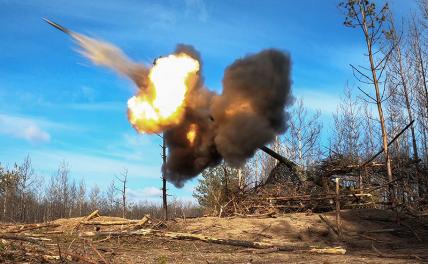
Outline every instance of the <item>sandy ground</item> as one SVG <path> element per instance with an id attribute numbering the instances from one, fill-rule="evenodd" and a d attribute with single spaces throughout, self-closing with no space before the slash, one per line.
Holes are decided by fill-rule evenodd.
<path id="1" fill-rule="evenodd" d="M 271 249 L 257 249 L 208 243 L 200 241 L 174 240 L 169 238 L 150 235 L 146 236 L 129 236 L 94 238 L 79 237 L 76 230 L 71 234 L 75 226 L 81 219 L 62 219 L 52 222 L 61 226 L 42 229 L 33 232 L 50 239 L 47 246 L 51 252 L 66 251 L 83 256 L 93 263 L 103 263 L 104 259 L 107 263 L 428 263 L 428 239 L 428 221 L 424 219 L 403 219 L 400 224 L 396 223 L 394 215 L 389 212 L 373 209 L 363 209 L 342 212 L 345 234 L 344 241 L 338 242 L 335 234 L 322 222 L 317 214 L 300 213 L 283 215 L 273 218 L 250 218 L 234 217 L 228 218 L 206 217 L 190 219 L 177 219 L 169 221 L 163 226 L 162 233 L 166 231 L 205 235 L 218 238 L 263 242 L 275 245 L 285 245 L 298 248 L 322 248 L 340 246 L 346 249 L 346 255 L 313 254 L 305 250 L 296 250 L 292 252 L 275 251 Z M 0 249 L 0 263 L 61 263 L 61 260 L 47 260 L 42 257 L 45 252 L 38 252 L 30 243 L 3 239 Z M 125 226 L 79 226 L 78 232 L 90 231 L 101 232 L 124 230 Z M 124 220 L 120 218 L 100 217 L 93 220 L 102 221 Z M 334 223 L 334 215 L 330 213 L 325 216 Z M 3 232 L 13 227 L 4 225 Z"/>

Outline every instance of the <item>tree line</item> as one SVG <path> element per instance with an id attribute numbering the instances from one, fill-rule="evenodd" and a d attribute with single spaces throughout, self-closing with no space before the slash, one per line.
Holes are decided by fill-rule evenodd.
<path id="1" fill-rule="evenodd" d="M 14 164 L 12 168 L 6 168 L 0 164 L 0 222 L 22 222 L 26 223 L 37 222 L 45 222 L 60 218 L 67 218 L 84 216 L 96 210 L 100 210 L 100 214 L 104 215 L 138 219 L 142 218 L 146 214 L 159 218 L 163 215 L 161 203 L 142 201 L 128 201 L 127 188 L 127 173 L 126 169 L 118 176 L 103 190 L 96 185 L 88 187 L 84 180 L 77 181 L 71 177 L 69 165 L 65 161 L 61 162 L 53 175 L 47 181 L 35 172 L 29 155 L 21 164 Z M 190 217 L 202 214 L 199 208 L 192 203 L 173 199 L 169 204 L 169 211 L 172 217 Z"/>

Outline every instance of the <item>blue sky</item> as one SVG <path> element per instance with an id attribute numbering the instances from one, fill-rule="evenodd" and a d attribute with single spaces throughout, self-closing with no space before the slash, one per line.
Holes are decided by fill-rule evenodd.
<path id="1" fill-rule="evenodd" d="M 135 60 L 149 63 L 156 57 L 169 54 L 177 43 L 191 44 L 201 53 L 203 60 L 203 73 L 206 84 L 211 90 L 220 91 L 224 69 L 237 58 L 268 48 L 276 48 L 289 52 L 293 62 L 292 75 L 294 96 L 303 96 L 305 104 L 309 109 L 320 109 L 327 124 L 323 129 L 328 130 L 331 114 L 335 109 L 347 80 L 354 83 L 349 64 L 364 64 L 364 49 L 361 32 L 343 27 L 343 15 L 337 7 L 338 0 L 271 0 L 261 1 L 251 0 L 211 1 L 205 0 L 145 1 L 137 0 L 107 1 L 103 0 L 81 1 L 0 0 L 0 163 L 8 165 L 22 161 L 27 154 L 31 156 L 36 172 L 48 180 L 62 160 L 68 162 L 73 177 L 77 179 L 84 178 L 89 186 L 96 184 L 103 188 L 126 167 L 129 171 L 129 192 L 133 199 L 159 200 L 160 175 L 160 141 L 157 136 L 137 135 L 126 119 L 126 103 L 136 90 L 131 82 L 106 69 L 96 67 L 75 51 L 77 47 L 69 37 L 47 25 L 41 18 L 46 17 L 78 32 L 113 43 L 122 48 L 127 55 Z M 390 3 L 396 17 L 407 16 L 415 5 L 411 0 L 397 0 Z M 169 185 L 170 194 L 189 201 L 197 180 L 193 180 L 180 190 Z"/>

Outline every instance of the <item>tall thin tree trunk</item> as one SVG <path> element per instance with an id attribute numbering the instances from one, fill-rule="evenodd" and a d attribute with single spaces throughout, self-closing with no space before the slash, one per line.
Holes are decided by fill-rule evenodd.
<path id="1" fill-rule="evenodd" d="M 162 168 L 162 192 L 163 208 L 164 220 L 167 220 L 168 218 L 167 198 L 166 181 L 166 148 L 165 139 L 163 135 L 162 140 L 163 140 L 162 147 L 162 159 L 163 163 Z"/>
<path id="2" fill-rule="evenodd" d="M 403 68 L 401 49 L 400 45 L 396 42 L 396 49 L 398 57 L 399 69 L 399 73 L 403 89 L 403 93 L 405 101 L 408 117 L 410 123 L 413 119 L 413 115 L 409 95 L 407 83 L 407 80 L 405 76 L 405 72 Z M 417 162 L 419 159 L 418 151 L 414 125 L 412 124 L 410 128 L 411 132 L 412 143 L 413 153 L 413 158 L 415 162 L 416 174 L 417 182 L 417 187 L 416 187 L 419 191 L 419 195 L 423 195 L 421 192 L 422 176 L 419 172 L 419 163 Z"/>
<path id="3" fill-rule="evenodd" d="M 376 102 L 379 115 L 380 125 L 381 123 L 382 141 L 384 150 L 386 167 L 387 175 L 389 183 L 393 180 L 392 175 L 391 163 L 388 146 L 388 140 L 387 133 L 383 111 L 382 106 L 382 99 L 380 94 L 379 83 L 376 70 L 376 66 L 374 62 L 372 46 L 371 38 L 368 31 L 366 20 L 366 15 L 365 10 L 360 3 L 360 8 L 362 15 L 363 20 L 363 24 L 362 24 L 366 42 L 370 65 L 370 67 L 376 94 Z M 390 199 L 393 204 L 395 203 L 394 200 L 395 200 L 394 189 L 392 183 L 389 186 L 390 195 Z"/>
<path id="4" fill-rule="evenodd" d="M 415 160 L 416 162 L 419 158 L 417 146 L 417 144 L 415 130 L 413 123 L 410 129 L 411 131 L 413 154 L 414 161 Z M 404 89 L 405 96 L 406 106 L 408 114 L 409 120 L 410 123 L 413 119 L 413 115 L 410 103 L 408 96 L 407 88 Z"/>

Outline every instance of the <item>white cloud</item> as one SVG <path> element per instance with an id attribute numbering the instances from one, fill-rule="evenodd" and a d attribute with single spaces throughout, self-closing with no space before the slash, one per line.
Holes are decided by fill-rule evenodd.
<path id="1" fill-rule="evenodd" d="M 41 128 L 43 122 L 39 120 L 31 118 L 14 116 L 10 115 L 0 114 L 0 133 L 11 136 L 17 138 L 24 139 L 30 142 L 46 142 L 50 141 L 51 137 L 48 132 Z"/>
<path id="2" fill-rule="evenodd" d="M 131 188 L 130 187 L 127 191 L 127 195 L 129 200 L 133 202 L 148 202 L 159 203 L 161 200 L 162 192 L 160 188 L 158 187 L 151 186 L 149 187 L 135 189 Z"/>
<path id="3" fill-rule="evenodd" d="M 145 187 L 147 188 L 143 188 L 142 193 L 142 195 L 151 197 L 156 196 L 158 196 L 162 194 L 162 190 L 161 192 L 160 188 L 152 187 Z"/>
<path id="4" fill-rule="evenodd" d="M 32 124 L 28 126 L 23 130 L 23 137 L 29 141 L 40 141 L 45 142 L 50 141 L 50 134 L 40 129 L 38 126 Z"/>

